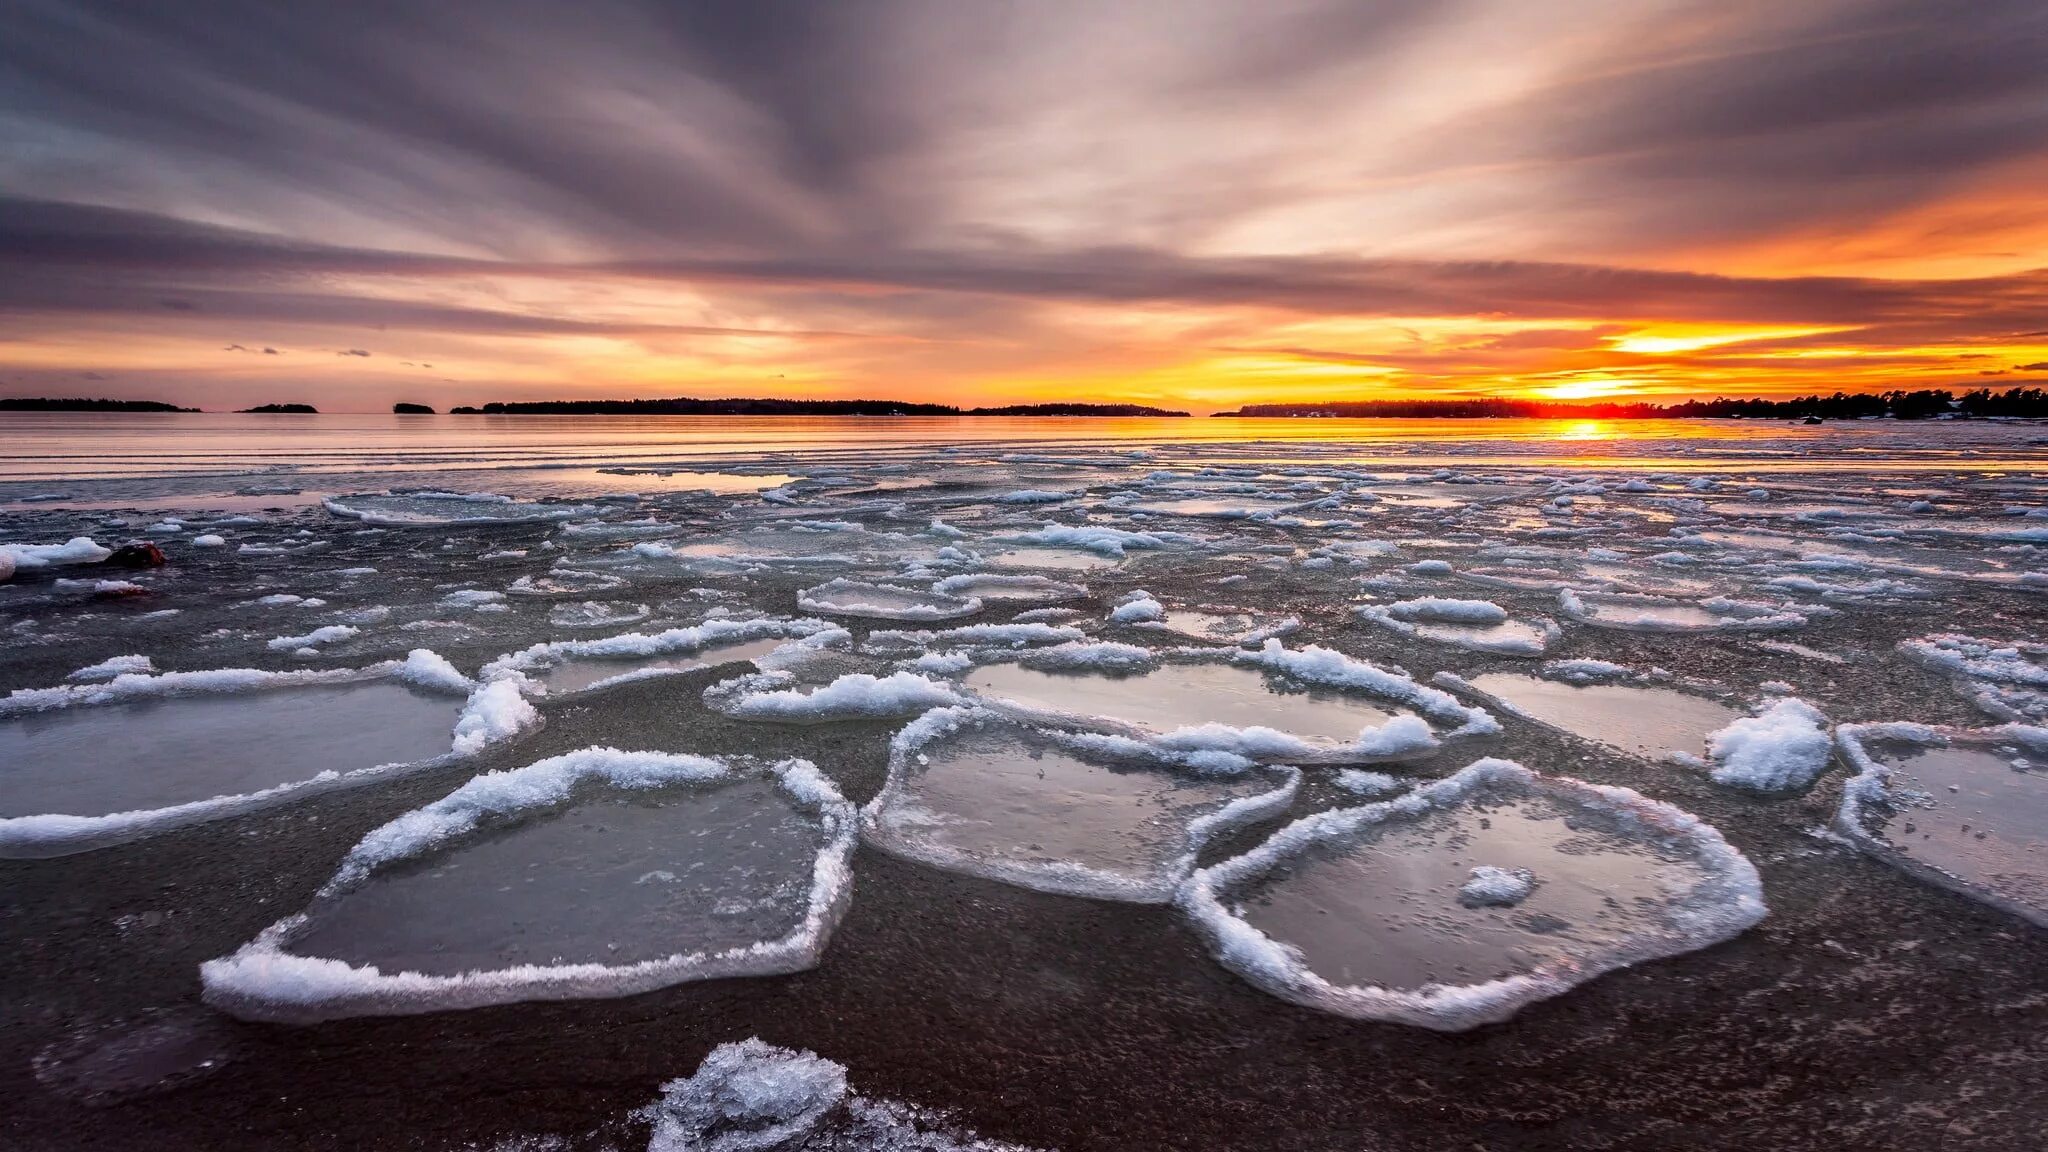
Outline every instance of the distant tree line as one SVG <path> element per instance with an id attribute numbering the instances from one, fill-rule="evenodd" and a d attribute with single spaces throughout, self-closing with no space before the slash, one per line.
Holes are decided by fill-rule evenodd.
<path id="1" fill-rule="evenodd" d="M 1697 400 L 1668 404 L 1644 402 L 1560 402 L 1499 398 L 1463 400 L 1406 400 L 1248 405 L 1234 412 L 1218 412 L 1218 416 L 1259 417 L 1628 419 L 1663 418 L 1859 419 L 1864 418 L 1926 419 L 1941 416 L 2048 418 L 2048 388 L 2015 387 L 2003 389 L 1980 388 L 1958 395 L 1946 389 L 1895 390 L 1878 393 L 1815 395 L 1779 400 L 1757 398 Z"/>
<path id="2" fill-rule="evenodd" d="M 815 400 L 752 398 L 701 399 L 689 398 L 499 402 L 452 408 L 450 414 L 639 415 L 862 416 L 1184 416 L 1188 414 L 1136 405 L 1063 403 L 967 409 L 948 405 L 877 400 Z"/>
<path id="3" fill-rule="evenodd" d="M 197 408 L 184 408 L 158 401 L 87 398 L 0 398 L 0 411 L 47 412 L 79 411 L 94 412 L 199 412 Z"/>

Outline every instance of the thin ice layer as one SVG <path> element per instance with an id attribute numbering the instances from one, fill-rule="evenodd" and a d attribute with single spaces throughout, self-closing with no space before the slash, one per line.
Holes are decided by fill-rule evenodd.
<path id="1" fill-rule="evenodd" d="M 1043 891 L 1141 903 L 1165 903 L 1192 867 L 1200 847 L 1216 833 L 1283 809 L 1293 798 L 1300 774 L 1293 768 L 1259 768 L 1238 757 L 1213 753 L 1172 753 L 1119 737 L 1092 737 L 1032 728 L 976 708 L 936 709 L 907 726 L 893 742 L 887 783 L 862 812 L 862 834 L 871 844 L 912 860 Z"/>
<path id="2" fill-rule="evenodd" d="M 1569 734 L 1651 759 L 1670 759 L 1674 754 L 1698 758 L 1705 752 L 1707 739 L 1743 717 L 1737 711 L 1716 701 L 1669 688 L 1628 684 L 1576 683 L 1520 674 L 1488 673 L 1471 678 L 1469 686 L 1508 711 Z"/>
<path id="3" fill-rule="evenodd" d="M 1349 762 L 1404 758 L 1434 749 L 1438 743 L 1427 722 L 1354 693 L 1291 680 L 1228 662 L 1182 659 L 1166 661 L 1132 674 L 1047 670 L 1019 663 L 992 663 L 971 669 L 962 679 L 963 687 L 1005 709 L 1040 719 L 1104 721 L 1180 749 L 1221 749 L 1260 759 Z"/>
<path id="4" fill-rule="evenodd" d="M 929 622 L 971 615 L 981 610 L 983 603 L 979 598 L 956 596 L 941 592 L 841 578 L 798 592 L 798 604 L 805 612 L 917 622 Z"/>
<path id="5" fill-rule="evenodd" d="M 306 910 L 273 924 L 232 955 L 201 965 L 207 1002 L 244 1018 L 304 1023 L 349 1016 L 410 1014 L 527 1000 L 622 996 L 696 979 L 789 973 L 813 966 L 850 898 L 855 811 L 808 761 L 786 761 L 763 768 L 705 757 L 599 747 L 476 778 L 443 799 L 373 830 L 355 847 Z M 310 943 L 338 944 L 344 936 L 358 952 L 383 948 L 403 958 L 395 969 L 302 950 Z M 773 780 L 778 807 L 764 810 L 769 794 L 716 797 L 726 787 Z M 531 886 L 508 897 L 500 889 L 518 861 Z M 801 839 L 810 864 L 792 874 L 789 836 Z M 534 924 L 563 934 L 533 941 L 521 935 Z M 580 812 L 609 828 L 577 828 Z M 624 805 L 638 800 L 648 808 L 630 814 Z M 464 968 L 464 957 L 490 966 Z"/>
<path id="6" fill-rule="evenodd" d="M 1848 783 L 1834 821 L 1835 829 L 1865 851 L 1917 877 L 2048 928 L 2048 729 L 2015 724 L 1975 731 L 1934 728 L 1915 724 L 1842 725 L 1835 733 L 1838 746 L 1857 773 Z"/>
<path id="7" fill-rule="evenodd" d="M 1223 965 L 1276 997 L 1336 1014 L 1456 1031 L 1506 1019 L 1528 1003 L 1558 995 L 1613 969 L 1706 947 L 1743 932 L 1766 914 L 1756 870 L 1715 829 L 1687 813 L 1624 789 L 1542 777 L 1510 761 L 1488 759 L 1392 801 L 1320 813 L 1288 825 L 1254 851 L 1191 875 L 1177 901 Z M 1498 874 L 1521 880 L 1518 869 L 1529 874 L 1511 902 Z M 1465 895 L 1477 880 L 1482 900 Z"/>
<path id="8" fill-rule="evenodd" d="M 104 846 L 162 830 L 258 809 L 325 789 L 354 785 L 480 750 L 539 723 L 512 680 L 475 686 L 432 652 L 417 649 L 407 660 L 367 668 L 298 673 L 235 669 L 119 676 L 109 682 L 16 692 L 0 706 L 0 856 L 48 856 Z"/>

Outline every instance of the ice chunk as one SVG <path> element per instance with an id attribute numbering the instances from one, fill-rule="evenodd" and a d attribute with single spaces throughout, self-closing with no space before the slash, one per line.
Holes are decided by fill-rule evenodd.
<path id="1" fill-rule="evenodd" d="M 1783 698 L 1753 716 L 1739 719 L 1707 737 L 1712 777 L 1717 783 L 1759 792 L 1781 792 L 1806 788 L 1826 770 L 1833 750 L 1824 715 L 1810 705 L 1796 698 Z"/>
<path id="2" fill-rule="evenodd" d="M 1560 610 L 1569 618 L 1595 626 L 1634 631 L 1694 632 L 1699 631 L 1750 631 L 1795 628 L 1805 624 L 1810 613 L 1826 610 L 1788 605 L 1781 606 L 1723 598 L 1688 600 L 1629 592 L 1595 592 L 1567 588 L 1559 591 Z"/>
<path id="3" fill-rule="evenodd" d="M 1509 618 L 1504 609 L 1491 601 L 1426 597 L 1402 601 L 1385 606 L 1384 612 L 1395 620 L 1410 622 L 1486 625 L 1500 624 Z"/>
<path id="4" fill-rule="evenodd" d="M 1048 548 L 1069 548 L 1092 552 L 1105 557 L 1122 558 L 1131 550 L 1155 550 L 1195 542 L 1191 537 L 1171 532 L 1137 532 L 1097 525 L 1067 525 L 1048 523 L 1033 531 L 996 537 L 996 542 Z"/>
<path id="5" fill-rule="evenodd" d="M 582 601 L 556 604 L 550 608 L 549 622 L 558 627 L 581 628 L 614 627 L 635 623 L 648 617 L 651 612 L 646 604 Z"/>
<path id="6" fill-rule="evenodd" d="M 305 911 L 280 920 L 232 955 L 202 965 L 203 994 L 209 1003 L 244 1018 L 304 1023 L 347 1016 L 407 1014 L 527 1000 L 622 996 L 693 980 L 790 973 L 814 966 L 850 898 L 856 814 L 827 779 L 805 760 L 770 765 L 600 746 L 477 777 L 448 796 L 374 830 L 355 847 Z M 524 881 L 508 890 L 507 874 Z"/>
<path id="7" fill-rule="evenodd" d="M 109 680 L 117 676 L 127 674 L 146 674 L 155 670 L 150 657 L 143 655 L 124 655 L 112 657 L 94 664 L 79 668 L 65 678 L 72 682 L 85 682 Z"/>
<path id="8" fill-rule="evenodd" d="M 1542 618 L 1532 621 L 1503 620 L 1495 623 L 1430 623 L 1427 617 L 1401 617 L 1394 612 L 1401 604 L 1387 607 L 1367 606 L 1357 609 L 1359 618 L 1402 635 L 1470 650 L 1512 656 L 1533 657 L 1542 655 L 1560 632 L 1555 624 Z M 1484 604 L 1488 602 L 1458 601 L 1440 601 L 1436 603 Z"/>
<path id="9" fill-rule="evenodd" d="M 0 562 L 6 562 L 13 573 L 37 571 L 48 567 L 98 563 L 108 558 L 112 551 L 99 545 L 90 537 L 75 537 L 62 544 L 44 545 L 0 543 Z"/>
<path id="10" fill-rule="evenodd" d="M 348 625 L 330 625 L 317 628 L 306 634 L 277 637 L 266 642 L 266 646 L 273 651 L 293 651 L 321 644 L 334 643 L 354 637 L 360 633 L 360 628 Z"/>
<path id="11" fill-rule="evenodd" d="M 1563 732 L 1651 759 L 1701 756 L 1709 736 L 1721 731 L 1741 718 L 1738 712 L 1717 701 L 1668 688 L 1632 684 L 1573 682 L 1509 673 L 1488 673 L 1471 678 L 1468 687 L 1505 710 Z"/>
<path id="12" fill-rule="evenodd" d="M 1925 665 L 1977 679 L 2020 685 L 2048 686 L 2048 669 L 2035 659 L 2048 655 L 2048 646 L 2040 643 L 2004 643 L 1953 633 L 1939 633 L 1900 642 L 1898 647 L 1901 652 Z"/>
<path id="13" fill-rule="evenodd" d="M 1141 591 L 1128 595 L 1109 612 L 1107 619 L 1110 624 L 1129 624 L 1141 622 L 1158 622 L 1164 620 L 1166 613 L 1165 607 L 1147 594 Z"/>
<path id="14" fill-rule="evenodd" d="M 1835 830 L 1872 855 L 1917 877 L 2048 928 L 2048 729 L 2018 725 L 1979 730 L 1938 729 L 1914 724 L 1841 725 L 1835 735 L 1844 757 L 1857 774 L 1847 783 L 1834 823 Z"/>
<path id="15" fill-rule="evenodd" d="M 944 593 L 841 578 L 798 592 L 798 604 L 805 612 L 921 622 L 955 618 L 974 614 L 982 609 L 983 603 L 979 598 L 954 596 Z"/>
<path id="16" fill-rule="evenodd" d="M 1490 865 L 1480 865 L 1472 869 L 1468 880 L 1459 889 L 1459 901 L 1469 907 L 1513 907 L 1523 902 L 1534 889 L 1536 881 L 1535 873 L 1526 868 L 1505 869 Z"/>
<path id="17" fill-rule="evenodd" d="M 1169 752 L 1132 740 L 1033 728 L 976 708 L 947 708 L 928 713 L 904 728 L 892 743 L 889 773 L 884 789 L 862 811 L 863 836 L 879 848 L 923 863 L 1050 892 L 1143 903 L 1165 903 L 1192 867 L 1203 843 L 1220 832 L 1286 808 L 1298 785 L 1299 772 L 1291 768 L 1261 768 L 1233 756 Z"/>
<path id="18" fill-rule="evenodd" d="M 660 1100 L 640 1113 L 653 1125 L 648 1152 L 908 1152 L 1024 1152 L 1028 1150 L 983 1139 L 952 1124 L 944 1115 L 890 1100 L 869 1098 L 849 1093 L 845 1067 L 809 1052 L 772 1047 L 755 1038 L 714 1048 L 692 1077 L 667 1082 Z"/>
<path id="19" fill-rule="evenodd" d="M 202 548 L 218 548 L 225 547 L 227 542 L 225 538 L 217 534 L 208 533 L 194 537 L 191 542 L 192 546 Z"/>
<path id="20" fill-rule="evenodd" d="M 1609 970 L 1706 947 L 1739 934 L 1766 915 L 1757 872 L 1715 829 L 1685 812 L 1624 789 L 1540 776 L 1507 760 L 1481 760 L 1454 775 L 1387 802 L 1320 813 L 1289 824 L 1252 852 L 1192 874 L 1177 900 L 1221 964 L 1278 998 L 1341 1015 L 1457 1031 L 1506 1019 L 1528 1003 L 1556 996 Z M 1509 887 L 1474 874 L 1481 867 L 1517 879 L 1517 869 L 1529 870 L 1529 889 L 1511 904 L 1464 898 L 1477 880 L 1484 894 L 1507 897 Z"/>

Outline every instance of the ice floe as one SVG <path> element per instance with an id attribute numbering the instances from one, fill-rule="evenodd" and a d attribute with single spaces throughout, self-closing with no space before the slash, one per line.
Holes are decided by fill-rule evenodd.
<path id="1" fill-rule="evenodd" d="M 489 493 L 416 492 L 404 493 L 348 495 L 323 499 L 325 510 L 336 516 L 384 527 L 430 528 L 575 520 L 588 517 L 599 511 L 595 506 L 527 502 Z"/>
<path id="2" fill-rule="evenodd" d="M 1835 830 L 1875 857 L 1919 878 L 2048 928 L 2048 729 L 2014 724 L 1982 730 L 1958 730 L 1903 723 L 1840 725 L 1835 736 L 1844 758 L 1856 773 L 1846 785 L 1834 822 Z"/>
<path id="3" fill-rule="evenodd" d="M 364 836 L 305 910 L 274 923 L 234 954 L 201 965 L 203 993 L 209 1003 L 243 1018 L 308 1023 L 348 1016 L 428 1012 L 528 1000 L 623 996 L 693 980 L 789 973 L 815 965 L 851 897 L 856 812 L 814 766 L 798 759 L 764 765 L 692 755 L 593 747 L 475 778 L 441 800 L 406 814 Z M 523 877 L 508 893 L 505 876 Z"/>
<path id="4" fill-rule="evenodd" d="M 1717 783 L 1763 793 L 1799 790 L 1811 785 L 1826 769 L 1833 753 L 1826 717 L 1808 703 L 1795 698 L 1783 698 L 1773 702 L 1755 715 L 1738 719 L 1707 737 L 1708 756 L 1712 763 L 1711 776 Z"/>
<path id="5" fill-rule="evenodd" d="M 1715 829 L 1687 813 L 1627 790 L 1538 775 L 1510 761 L 1488 759 L 1391 801 L 1321 813 L 1290 823 L 1253 851 L 1192 874 L 1177 900 L 1220 963 L 1271 995 L 1330 1013 L 1455 1031 L 1504 1020 L 1532 1002 L 1554 997 L 1613 969 L 1708 947 L 1742 932 L 1766 915 L 1758 873 Z"/>
<path id="6" fill-rule="evenodd" d="M 42 570 L 50 567 L 100 563 L 112 555 L 112 550 L 98 545 L 91 537 L 73 537 L 64 544 L 41 545 L 0 542 L 0 566 L 7 570 L 1 577 Z"/>
<path id="7" fill-rule="evenodd" d="M 1492 671 L 1466 679 L 1443 673 L 1437 680 L 1475 695 L 1502 710 L 1568 734 L 1653 760 L 1677 759 L 1696 764 L 1704 754 L 1708 738 L 1742 719 L 1740 712 L 1719 701 L 1638 678 L 1628 668 L 1599 661 L 1579 660 L 1546 664 L 1543 676 Z"/>
<path id="8" fill-rule="evenodd" d="M 976 708 L 943 708 L 927 713 L 901 730 L 892 742 L 888 779 L 880 793 L 862 810 L 862 836 L 885 851 L 934 866 L 1049 892 L 1143 903 L 1167 902 L 1208 839 L 1227 829 L 1276 813 L 1291 803 L 1300 775 L 1294 768 L 1257 766 L 1227 753 L 1167 750 L 1135 740 L 1034 727 Z"/>
<path id="9" fill-rule="evenodd" d="M 356 786 L 480 751 L 540 722 L 511 682 L 478 684 L 463 677 L 439 656 L 422 648 L 406 659 L 360 669 L 296 672 L 235 669 L 116 675 L 110 681 L 14 692 L 0 707 L 0 856 L 46 856 L 86 850 L 190 824 L 246 813 L 334 788 Z"/>
<path id="10" fill-rule="evenodd" d="M 916 622 L 928 622 L 962 617 L 982 611 L 983 602 L 980 598 L 955 596 L 946 593 L 843 578 L 838 578 L 798 592 L 798 606 L 806 612 Z"/>
<path id="11" fill-rule="evenodd" d="M 912 671 L 900 671 L 884 676 L 855 672 L 807 689 L 796 685 L 794 675 L 781 671 L 769 671 L 725 681 L 707 688 L 704 697 L 706 705 L 724 714 L 742 718 L 797 723 L 915 715 L 936 707 L 966 703 L 966 698 L 952 686 Z"/>
<path id="12" fill-rule="evenodd" d="M 786 640 L 837 630 L 828 622 L 811 619 L 764 618 L 735 620 L 711 619 L 697 625 L 649 633 L 627 633 L 604 638 L 540 643 L 499 657 L 485 666 L 482 674 L 489 679 L 515 671 L 528 678 L 539 692 L 553 696 L 608 687 L 633 680 L 680 673 L 765 655 Z"/>

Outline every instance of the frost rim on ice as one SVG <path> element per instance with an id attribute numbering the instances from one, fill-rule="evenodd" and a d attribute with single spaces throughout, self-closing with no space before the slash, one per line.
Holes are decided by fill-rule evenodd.
<path id="1" fill-rule="evenodd" d="M 1192 873 L 1175 898 L 1218 962 L 1262 990 L 1288 1002 L 1347 1017 L 1410 1024 L 1442 1031 L 1459 1031 L 1506 1020 L 1528 1004 L 1558 996 L 1606 972 L 1711 946 L 1739 935 L 1767 915 L 1760 879 L 1754 866 L 1712 826 L 1685 811 L 1620 787 L 1596 785 L 1565 777 L 1544 777 L 1512 761 L 1487 757 L 1453 775 L 1386 802 L 1323 812 L 1292 822 L 1251 852 Z M 1296 949 L 1263 933 L 1232 911 L 1225 894 L 1320 843 L 1341 840 L 1370 825 L 1417 817 L 1431 810 L 1459 806 L 1480 789 L 1526 789 L 1567 803 L 1597 807 L 1632 821 L 1654 835 L 1689 842 L 1694 862 L 1706 876 L 1671 906 L 1671 923 L 1664 933 L 1637 933 L 1597 953 L 1552 961 L 1528 972 L 1471 985 L 1431 984 L 1412 989 L 1333 984 L 1307 967 Z"/>
<path id="2" fill-rule="evenodd" d="M 275 922 L 234 953 L 201 964 L 202 996 L 209 1004 L 244 1019 L 304 1024 L 355 1016 L 415 1014 L 525 1001 L 619 997 L 698 980 L 786 974 L 814 967 L 852 898 L 851 856 L 858 839 L 855 809 L 810 761 L 793 759 L 757 766 L 750 761 L 598 746 L 477 777 L 447 796 L 371 831 L 354 847 L 306 910 Z M 804 922 L 784 937 L 717 952 L 682 953 L 632 964 L 520 965 L 448 976 L 382 971 L 329 958 L 296 956 L 284 950 L 310 923 L 312 907 L 345 896 L 387 866 L 438 851 L 478 831 L 490 817 L 518 817 L 567 805 L 577 785 L 594 780 L 617 789 L 645 789 L 725 779 L 753 770 L 769 773 L 781 789 L 818 818 L 825 839 L 813 867 Z"/>

